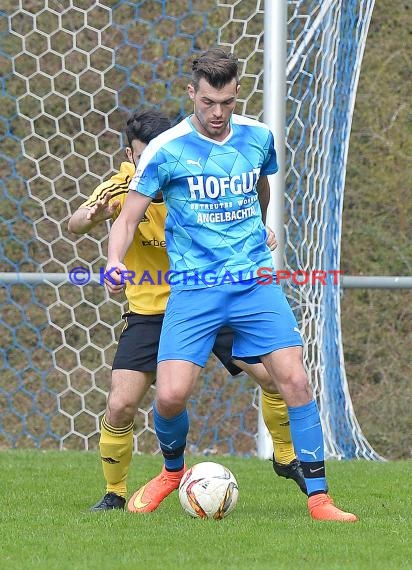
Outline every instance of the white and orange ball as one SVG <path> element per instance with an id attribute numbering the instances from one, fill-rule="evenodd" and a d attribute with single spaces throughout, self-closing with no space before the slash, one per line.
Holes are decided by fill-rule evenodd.
<path id="1" fill-rule="evenodd" d="M 234 509 L 236 505 L 238 497 L 238 484 L 232 472 L 226 467 L 220 464 L 213 462 L 202 462 L 196 464 L 187 470 L 182 479 L 179 488 L 179 499 L 182 506 L 186 513 L 195 518 L 206 518 L 219 520 L 230 514 Z"/>

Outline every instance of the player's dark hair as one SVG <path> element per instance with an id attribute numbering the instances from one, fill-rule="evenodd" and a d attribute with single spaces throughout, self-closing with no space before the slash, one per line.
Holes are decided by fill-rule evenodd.
<path id="1" fill-rule="evenodd" d="M 132 147 L 132 141 L 137 139 L 145 144 L 147 144 L 154 138 L 171 127 L 171 123 L 168 117 L 162 112 L 154 108 L 142 110 L 136 110 L 127 120 L 125 132 L 129 147 Z"/>
<path id="2" fill-rule="evenodd" d="M 235 55 L 231 53 L 227 53 L 223 50 L 219 48 L 214 48 L 206 51 L 199 57 L 192 62 L 192 84 L 195 90 L 198 89 L 200 79 L 204 78 L 212 87 L 219 89 L 230 83 L 234 78 L 239 84 L 238 71 L 238 61 Z"/>

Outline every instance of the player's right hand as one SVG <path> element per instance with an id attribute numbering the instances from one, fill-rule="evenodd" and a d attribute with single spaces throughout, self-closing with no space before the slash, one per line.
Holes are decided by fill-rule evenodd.
<path id="1" fill-rule="evenodd" d="M 105 272 L 105 276 L 104 281 L 109 293 L 114 294 L 119 294 L 124 290 L 125 286 L 125 281 L 123 277 L 124 273 L 128 270 L 125 265 L 121 263 L 112 263 L 108 262 L 106 266 Z"/>
<path id="2" fill-rule="evenodd" d="M 112 218 L 117 208 L 120 204 L 120 200 L 115 200 L 110 203 L 110 199 L 112 198 L 112 193 L 106 193 L 103 198 L 97 200 L 95 204 L 90 207 L 86 215 L 86 219 L 90 221 L 96 222 L 106 220 Z"/>

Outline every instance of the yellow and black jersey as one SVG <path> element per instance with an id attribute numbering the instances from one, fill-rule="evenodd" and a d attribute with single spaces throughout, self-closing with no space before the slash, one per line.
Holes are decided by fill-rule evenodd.
<path id="1" fill-rule="evenodd" d="M 136 231 L 134 239 L 125 256 L 124 263 L 129 271 L 133 272 L 133 285 L 126 280 L 126 295 L 129 305 L 129 310 L 141 314 L 159 314 L 164 313 L 170 290 L 169 286 L 164 282 L 165 273 L 169 270 L 169 263 L 166 248 L 164 225 L 167 211 L 163 202 L 152 202 L 146 212 Z M 91 207 L 99 199 L 103 198 L 107 193 L 111 193 L 111 202 L 119 199 L 120 203 L 115 212 L 113 220 L 119 215 L 127 195 L 130 181 L 135 172 L 135 165 L 129 162 L 123 162 L 118 173 L 98 186 L 87 201 L 79 207 Z"/>

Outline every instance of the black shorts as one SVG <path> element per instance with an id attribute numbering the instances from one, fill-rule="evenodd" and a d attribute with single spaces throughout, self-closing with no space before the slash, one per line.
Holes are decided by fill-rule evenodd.
<path id="1" fill-rule="evenodd" d="M 127 313 L 122 317 L 125 321 L 125 325 L 119 339 L 118 345 L 112 367 L 113 370 L 121 369 L 132 370 L 142 372 L 155 372 L 157 365 L 157 359 L 160 336 L 164 315 L 144 315 L 133 313 Z M 222 327 L 217 336 L 212 351 L 233 377 L 243 371 L 235 365 L 232 360 L 233 333 L 229 327 Z"/>

